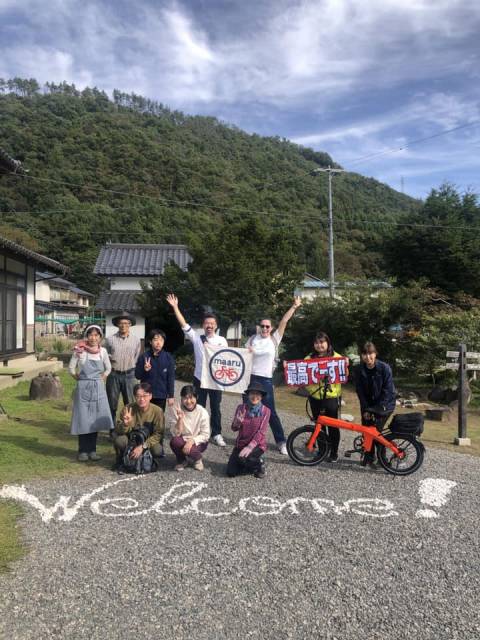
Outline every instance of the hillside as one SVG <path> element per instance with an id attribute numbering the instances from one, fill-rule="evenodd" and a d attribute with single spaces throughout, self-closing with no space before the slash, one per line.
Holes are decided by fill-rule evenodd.
<path id="1" fill-rule="evenodd" d="M 3 176 L 0 181 L 0 225 L 3 230 L 13 227 L 26 231 L 42 252 L 72 267 L 72 276 L 80 285 L 93 291 L 99 287 L 90 274 L 100 246 L 106 242 L 159 242 L 188 243 L 191 232 L 200 236 L 208 226 L 234 222 L 253 216 L 298 237 L 298 259 L 306 265 L 307 270 L 319 276 L 327 275 L 327 175 L 310 176 L 312 169 L 336 164 L 326 153 L 315 152 L 279 138 L 267 138 L 249 134 L 210 117 L 188 116 L 138 96 L 115 92 L 112 99 L 97 89 L 76 90 L 73 85 L 47 85 L 41 89 L 34 80 L 0 81 L 0 144 L 28 170 L 27 177 Z M 335 264 L 338 277 L 378 277 L 384 273 L 378 248 L 391 227 L 381 225 L 402 214 L 417 210 L 420 203 L 376 181 L 351 172 L 334 177 Z"/>

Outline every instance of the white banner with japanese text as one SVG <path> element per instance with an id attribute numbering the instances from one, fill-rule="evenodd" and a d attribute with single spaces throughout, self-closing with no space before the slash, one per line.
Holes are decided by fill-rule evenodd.
<path id="1" fill-rule="evenodd" d="M 252 353 L 247 349 L 242 348 L 213 346 L 204 342 L 201 388 L 220 390 L 235 393 L 243 393 L 249 384 L 251 374 L 252 360 Z"/>
<path id="2" fill-rule="evenodd" d="M 284 361 L 284 373 L 286 385 L 294 386 L 321 384 L 327 377 L 330 384 L 346 383 L 348 380 L 348 368 L 349 360 L 345 357 L 325 357 L 313 359 Z"/>

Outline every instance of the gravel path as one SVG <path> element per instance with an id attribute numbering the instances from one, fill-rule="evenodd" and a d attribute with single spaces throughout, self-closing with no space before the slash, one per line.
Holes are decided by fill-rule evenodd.
<path id="1" fill-rule="evenodd" d="M 422 640 L 480 639 L 480 564 L 478 483 L 480 459 L 438 450 L 428 450 L 422 470 L 404 479 L 359 467 L 358 459 L 342 459 L 338 464 L 299 468 L 272 449 L 268 453 L 267 477 L 262 481 L 251 477 L 227 479 L 223 473 L 229 451 L 210 445 L 205 455 L 206 467 L 203 473 L 188 469 L 180 475 L 173 471 L 173 457 L 169 455 L 161 472 L 137 479 L 103 471 L 96 476 L 29 482 L 23 491 L 7 488 L 26 504 L 22 528 L 30 553 L 1 579 L 0 636 L 12 639 L 83 638 L 120 640 L 162 638 L 292 638 Z M 224 424 L 228 425 L 238 398 L 226 395 L 223 402 Z M 287 431 L 302 423 L 298 417 L 283 414 Z M 71 496 L 66 509 L 51 509 L 62 496 Z M 348 444 L 342 435 L 341 452 Z M 226 428 L 229 445 L 234 441 Z"/>

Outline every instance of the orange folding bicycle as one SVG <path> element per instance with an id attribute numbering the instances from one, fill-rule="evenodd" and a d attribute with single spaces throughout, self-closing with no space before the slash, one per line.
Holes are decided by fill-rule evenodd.
<path id="1" fill-rule="evenodd" d="M 295 463 L 305 466 L 313 466 L 321 463 L 327 456 L 329 447 L 324 427 L 329 426 L 356 432 L 361 434 L 354 439 L 354 448 L 345 453 L 346 457 L 350 457 L 352 453 L 364 455 L 371 450 L 373 442 L 377 450 L 377 457 L 380 464 L 387 472 L 394 475 L 405 476 L 417 471 L 423 463 L 425 452 L 424 445 L 416 438 L 423 430 L 423 415 L 415 413 L 394 416 L 390 422 L 379 431 L 376 426 L 378 419 L 389 413 L 378 407 L 372 407 L 367 410 L 371 416 L 372 424 L 368 426 L 333 418 L 320 414 L 314 424 L 305 425 L 296 429 L 289 434 L 287 441 L 287 450 L 290 457 Z M 323 394 L 325 398 L 329 385 L 328 378 L 324 379 Z"/>

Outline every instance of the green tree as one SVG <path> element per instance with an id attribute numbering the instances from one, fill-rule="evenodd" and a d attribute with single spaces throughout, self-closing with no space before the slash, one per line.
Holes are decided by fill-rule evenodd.
<path id="1" fill-rule="evenodd" d="M 391 273 L 401 284 L 411 279 L 426 278 L 431 285 L 449 293 L 463 291 L 478 297 L 480 293 L 480 208 L 475 194 L 467 193 L 462 197 L 452 185 L 444 184 L 437 190 L 432 190 L 421 211 L 405 219 L 405 227 L 390 239 L 386 240 L 383 248 L 385 260 Z"/>
<path id="2" fill-rule="evenodd" d="M 298 239 L 293 235 L 287 236 L 266 227 L 261 221 L 251 218 L 244 221 L 217 225 L 199 237 L 191 236 L 188 243 L 192 259 L 187 273 L 172 266 L 154 282 L 151 291 L 146 290 L 143 305 L 145 311 L 159 317 L 165 313 L 164 299 L 166 294 L 172 291 L 178 295 L 183 309 L 190 318 L 190 312 L 198 318 L 200 310 L 210 308 L 217 314 L 223 331 L 234 321 L 252 323 L 261 316 L 279 315 L 290 304 L 295 289 L 301 281 L 304 273 L 304 265 L 299 262 L 296 251 Z"/>

